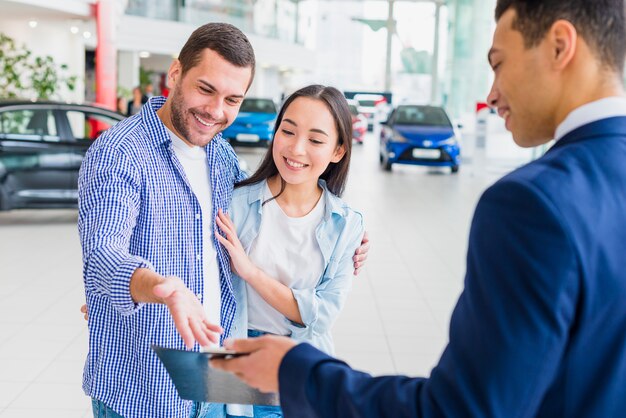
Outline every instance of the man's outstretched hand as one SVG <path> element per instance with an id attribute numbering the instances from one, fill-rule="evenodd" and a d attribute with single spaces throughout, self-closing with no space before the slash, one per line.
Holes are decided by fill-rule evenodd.
<path id="1" fill-rule="evenodd" d="M 160 299 L 168 308 L 172 316 L 177 329 L 183 340 L 187 348 L 192 349 L 195 341 L 203 346 L 210 345 L 211 342 L 215 343 L 219 343 L 219 335 L 223 332 L 222 328 L 218 325 L 213 324 L 207 320 L 205 311 L 200 301 L 193 292 L 187 288 L 182 280 L 176 277 L 168 277 L 165 281 L 153 287 L 154 296 Z"/>
<path id="2" fill-rule="evenodd" d="M 207 320 L 204 308 L 195 294 L 188 289 L 180 278 L 174 277 L 155 279 L 155 276 L 149 277 L 140 277 L 146 272 L 139 272 L 135 282 L 131 281 L 131 294 L 136 303 L 162 303 L 167 306 L 173 318 L 176 327 L 186 346 L 191 350 L 196 340 L 202 346 L 210 345 L 211 342 L 219 343 L 219 336 L 223 331 L 219 325 L 213 324 Z M 80 309 L 86 321 L 89 317 L 87 305 L 83 304 Z"/>

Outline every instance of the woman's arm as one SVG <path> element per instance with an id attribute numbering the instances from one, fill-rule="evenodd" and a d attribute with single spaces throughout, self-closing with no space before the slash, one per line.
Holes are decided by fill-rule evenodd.
<path id="1" fill-rule="evenodd" d="M 292 337 L 300 341 L 310 341 L 313 336 L 328 333 L 344 306 L 354 278 L 353 269 L 353 257 L 354 251 L 360 244 L 364 231 L 363 219 L 359 213 L 351 211 L 349 215 L 345 217 L 345 223 L 342 228 L 334 238 L 335 242 L 329 265 L 325 269 L 324 274 L 319 284 L 314 288 L 292 289 L 293 294 L 299 307 L 304 328 L 293 323 L 290 327 Z"/>
<path id="2" fill-rule="evenodd" d="M 268 275 L 254 264 L 247 255 L 237 235 L 236 229 L 231 219 L 219 209 L 216 221 L 217 224 L 225 236 L 216 231 L 216 235 L 219 241 L 230 254 L 232 268 L 235 273 L 253 287 L 256 292 L 271 306 L 291 321 L 304 326 L 300 313 L 299 307 L 291 289 L 277 280 Z"/>

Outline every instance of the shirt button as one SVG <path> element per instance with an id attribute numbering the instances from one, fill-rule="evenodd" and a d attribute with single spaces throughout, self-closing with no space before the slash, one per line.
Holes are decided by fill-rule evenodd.
<path id="1" fill-rule="evenodd" d="M 198 212 L 195 216 L 195 219 L 198 220 L 202 217 L 201 216 Z"/>
<path id="2" fill-rule="evenodd" d="M 200 300 L 202 300 L 202 296 L 199 292 L 197 295 L 196 293 L 197 298 Z"/>
<path id="3" fill-rule="evenodd" d="M 201 256 L 199 253 L 196 257 L 196 258 L 199 262 L 201 260 Z"/>

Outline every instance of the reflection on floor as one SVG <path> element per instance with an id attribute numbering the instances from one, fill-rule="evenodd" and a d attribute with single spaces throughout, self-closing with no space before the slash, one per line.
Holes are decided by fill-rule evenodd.
<path id="1" fill-rule="evenodd" d="M 511 167 L 492 164 L 474 154 L 472 164 L 463 165 L 458 175 L 450 175 L 449 171 L 406 166 L 395 167 L 389 174 L 378 167 L 377 145 L 373 136 L 367 138 L 364 146 L 355 146 L 349 182 L 344 198 L 350 205 L 363 213 L 372 244 L 369 259 L 364 270 L 354 281 L 352 293 L 334 328 L 337 355 L 356 367 L 375 374 L 398 373 L 426 377 L 445 347 L 450 314 L 462 287 L 469 222 L 477 199 L 485 188 Z M 70 418 L 91 416 L 89 399 L 82 393 L 81 378 L 87 343 L 86 327 L 79 309 L 84 299 L 81 275 L 81 255 L 76 226 L 76 210 L 32 211 L 0 213 L 0 418 L 41 416 Z M 265 151 L 245 149 L 239 153 L 253 170 Z"/>

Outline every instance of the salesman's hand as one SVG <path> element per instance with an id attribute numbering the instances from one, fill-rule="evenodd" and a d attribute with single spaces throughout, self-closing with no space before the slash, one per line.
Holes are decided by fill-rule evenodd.
<path id="1" fill-rule="evenodd" d="M 160 299 L 168 308 L 178 331 L 188 349 L 192 348 L 196 339 L 201 346 L 210 345 L 210 342 L 219 343 L 219 336 L 223 331 L 219 325 L 212 324 L 207 320 L 205 311 L 200 301 L 193 292 L 187 288 L 182 280 L 176 277 L 168 277 L 165 281 L 153 287 L 154 296 Z"/>
<path id="2" fill-rule="evenodd" d="M 226 340 L 224 347 L 240 353 L 249 353 L 248 355 L 225 359 L 215 359 L 210 362 L 211 366 L 234 374 L 245 383 L 264 392 L 279 392 L 278 371 L 282 360 L 288 351 L 297 344 L 294 340 L 284 337 L 266 335 L 258 338 L 234 340 Z"/>
<path id="3" fill-rule="evenodd" d="M 367 258 L 370 245 L 368 235 L 366 230 L 363 236 L 362 240 L 361 245 L 357 248 L 353 257 L 354 265 L 354 276 L 358 275 L 365 262 Z"/>
<path id="4" fill-rule="evenodd" d="M 84 314 L 84 318 L 87 322 L 88 318 L 88 312 L 87 305 L 85 304 L 81 306 L 80 311 L 80 312 Z"/>

